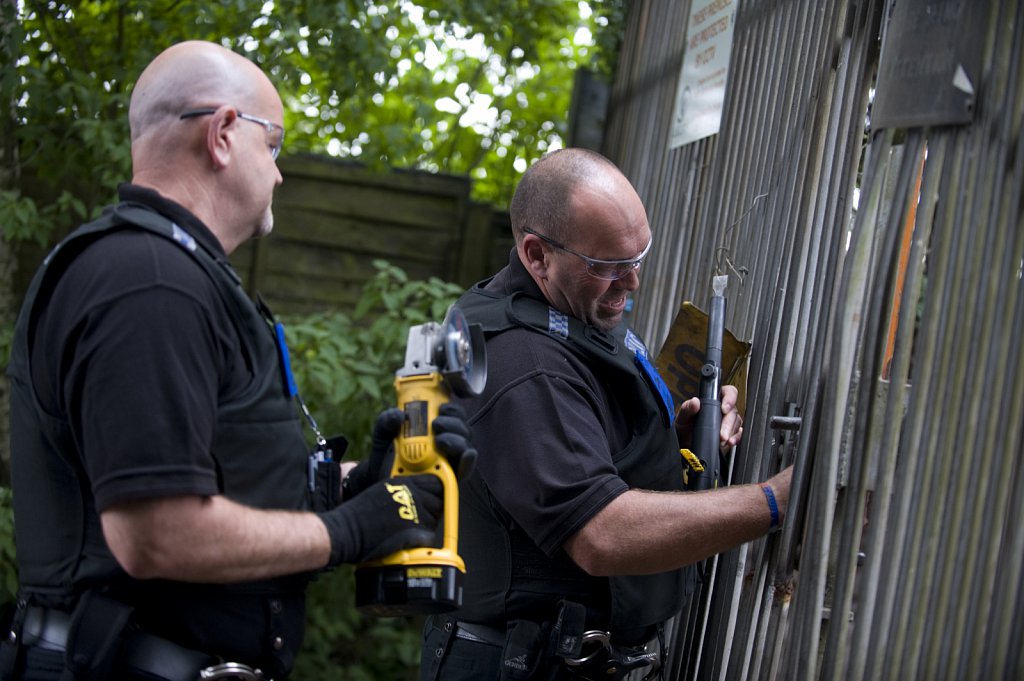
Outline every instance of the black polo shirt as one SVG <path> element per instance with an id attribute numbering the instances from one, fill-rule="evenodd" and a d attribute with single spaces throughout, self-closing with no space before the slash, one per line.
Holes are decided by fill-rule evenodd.
<path id="1" fill-rule="evenodd" d="M 615 408 L 615 397 L 584 362 L 551 337 L 526 328 L 512 328 L 487 340 L 487 381 L 482 395 L 460 401 L 467 411 L 479 454 L 475 474 L 461 486 L 459 551 L 467 565 L 464 605 L 457 616 L 465 621 L 502 624 L 507 618 L 505 596 L 511 577 L 512 560 L 509 533 L 494 530 L 501 526 L 523 533 L 536 547 L 575 579 L 587 579 L 562 550 L 563 543 L 614 499 L 629 489 L 618 473 L 611 457 L 630 442 L 630 431 L 621 408 Z M 544 298 L 513 250 L 509 265 L 496 275 L 486 289 L 506 295 L 518 290 L 543 302 Z M 543 576 L 557 579 L 546 565 Z M 520 555 L 517 562 L 531 559 Z"/>
<path id="2" fill-rule="evenodd" d="M 100 512 L 115 503 L 156 496 L 218 494 L 217 471 L 210 450 L 219 399 L 248 384 L 248 371 L 239 353 L 239 341 L 216 287 L 186 251 L 168 239 L 140 230 L 124 229 L 93 242 L 71 262 L 39 314 L 33 346 L 33 380 L 44 408 L 51 414 L 67 415 Z M 188 211 L 150 190 L 134 186 L 122 186 L 121 199 L 142 203 L 168 216 L 214 252 L 223 255 L 223 250 L 212 233 Z"/>

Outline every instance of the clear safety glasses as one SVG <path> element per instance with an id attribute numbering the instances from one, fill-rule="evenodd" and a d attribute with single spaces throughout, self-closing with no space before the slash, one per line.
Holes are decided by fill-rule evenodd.
<path id="1" fill-rule="evenodd" d="M 640 267 L 647 256 L 653 244 L 653 237 L 640 255 L 634 258 L 619 260 L 603 260 L 590 257 L 567 247 L 563 244 L 531 229 L 525 227 L 523 231 L 538 237 L 553 247 L 571 254 L 579 258 L 585 263 L 588 274 L 597 278 L 605 280 L 616 280 L 621 279 Z"/>

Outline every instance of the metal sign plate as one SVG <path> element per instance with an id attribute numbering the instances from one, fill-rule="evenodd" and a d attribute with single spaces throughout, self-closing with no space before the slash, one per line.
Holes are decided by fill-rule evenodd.
<path id="1" fill-rule="evenodd" d="M 969 123 L 973 118 L 981 67 L 981 54 L 990 3 L 986 0 L 896 0 L 886 29 L 880 58 L 878 80 L 871 112 L 871 128 L 912 127 Z"/>

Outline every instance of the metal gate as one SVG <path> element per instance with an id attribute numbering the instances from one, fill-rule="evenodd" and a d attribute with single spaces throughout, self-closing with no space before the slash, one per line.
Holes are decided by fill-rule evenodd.
<path id="1" fill-rule="evenodd" d="M 657 250 L 644 268 L 633 321 L 655 349 L 665 340 L 681 300 L 706 301 L 714 274 L 730 274 L 727 327 L 751 345 L 743 442 L 735 454 L 732 483 L 758 481 L 795 460 L 794 495 L 784 532 L 720 555 L 707 600 L 691 603 L 673 625 L 671 678 L 730 679 L 1019 679 L 1024 677 L 1024 373 L 1020 340 L 1024 331 L 1024 150 L 1020 140 L 1024 106 L 1024 10 L 1016 0 L 735 0 L 734 33 L 721 129 L 714 137 L 670 150 L 668 140 L 688 13 L 698 0 L 634 0 L 612 95 L 604 150 L 629 175 L 647 206 Z M 949 30 L 968 33 L 978 57 L 966 121 L 870 125 L 876 76 L 903 65 L 881 48 L 897 14 L 909 8 L 936 13 Z M 965 13 L 979 18 L 972 30 Z"/>

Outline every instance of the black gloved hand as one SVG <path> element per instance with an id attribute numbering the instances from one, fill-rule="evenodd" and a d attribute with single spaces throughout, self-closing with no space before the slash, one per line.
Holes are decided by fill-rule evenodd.
<path id="1" fill-rule="evenodd" d="M 404 412 L 396 407 L 380 412 L 375 422 L 370 454 L 348 474 L 343 482 L 343 499 L 350 499 L 377 481 L 382 479 L 390 472 L 394 440 L 400 434 L 405 418 Z M 464 411 L 460 406 L 452 403 L 445 403 L 439 407 L 438 416 L 432 423 L 435 446 L 447 459 L 460 480 L 469 476 L 474 468 L 477 453 L 470 443 L 470 431 Z"/>
<path id="2" fill-rule="evenodd" d="M 405 413 L 395 406 L 380 413 L 374 424 L 370 454 L 347 475 L 343 482 L 343 499 L 349 500 L 377 481 L 382 480 L 390 470 L 390 463 L 394 440 L 399 434 L 405 419 Z"/>
<path id="3" fill-rule="evenodd" d="M 449 402 L 440 406 L 437 417 L 432 423 L 435 447 L 446 456 L 458 479 L 463 480 L 470 476 L 475 466 L 477 453 L 470 440 L 470 429 L 466 421 L 465 411 L 459 405 Z"/>
<path id="4" fill-rule="evenodd" d="M 406 548 L 440 546 L 436 530 L 443 506 L 443 487 L 439 478 L 433 475 L 425 474 L 388 479 L 372 484 L 355 497 L 332 510 L 318 515 L 326 527 L 331 541 L 331 555 L 328 568 L 344 563 L 359 563 L 376 559 Z"/>

